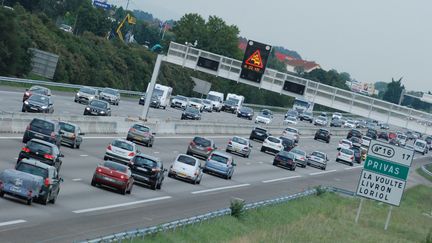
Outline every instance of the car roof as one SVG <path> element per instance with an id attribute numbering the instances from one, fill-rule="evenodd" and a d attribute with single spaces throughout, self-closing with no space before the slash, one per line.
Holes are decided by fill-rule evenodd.
<path id="1" fill-rule="evenodd" d="M 36 139 L 34 138 L 29 141 L 35 142 L 46 145 L 47 146 L 51 147 L 55 147 L 57 146 L 49 142 L 39 139 Z"/>
<path id="2" fill-rule="evenodd" d="M 135 143 L 132 142 L 122 138 L 116 138 L 111 142 L 117 141 L 121 141 L 129 144 L 135 146 Z"/>
<path id="3" fill-rule="evenodd" d="M 160 158 L 148 155 L 149 154 L 139 153 L 138 153 L 134 156 L 142 157 L 150 159 L 154 161 L 161 162 Z"/>
<path id="4" fill-rule="evenodd" d="M 105 100 L 93 99 L 90 103 L 95 101 L 98 102 L 107 103 L 105 104 L 109 105 L 109 102 L 105 101 Z"/>
<path id="5" fill-rule="evenodd" d="M 54 124 L 58 123 L 57 124 L 59 123 L 57 121 L 45 118 L 33 118 L 31 122 L 33 122 L 35 120 L 39 120 L 52 123 Z"/>
<path id="6" fill-rule="evenodd" d="M 254 130 L 257 129 L 259 129 L 263 131 L 267 131 L 267 129 L 260 127 L 255 127 Z"/>
<path id="7" fill-rule="evenodd" d="M 51 170 L 56 168 L 54 167 L 49 165 L 41 162 L 35 159 L 30 159 L 24 158 L 18 163 L 23 163 L 30 164 L 44 169 Z"/>
<path id="8" fill-rule="evenodd" d="M 230 159 L 234 158 L 229 154 L 222 151 L 216 150 L 212 152 L 212 156 L 214 154 L 219 155 Z"/>
<path id="9" fill-rule="evenodd" d="M 75 124 L 70 122 L 64 121 L 60 121 L 59 124 L 64 123 L 62 124 L 66 124 L 76 127 L 77 127 L 79 126 Z"/>
<path id="10" fill-rule="evenodd" d="M 329 132 L 329 130 L 322 128 L 320 128 L 319 131 L 324 131 Z"/>
<path id="11" fill-rule="evenodd" d="M 190 155 L 184 154 L 180 153 L 182 154 L 178 154 L 176 158 L 176 161 L 180 156 L 184 156 L 189 158 L 193 158 L 194 160 L 199 161 L 199 159 L 195 157 Z"/>

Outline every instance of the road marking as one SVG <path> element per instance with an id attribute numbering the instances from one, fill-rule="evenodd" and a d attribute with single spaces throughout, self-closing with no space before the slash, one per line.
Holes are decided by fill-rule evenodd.
<path id="1" fill-rule="evenodd" d="M 17 220 L 2 222 L 0 223 L 0 227 L 11 225 L 22 223 L 28 222 L 25 220 L 19 219 L 21 220 Z"/>
<path id="2" fill-rule="evenodd" d="M 329 173 L 338 171 L 336 170 L 330 170 L 328 171 L 324 171 L 311 173 L 308 175 L 317 175 Z"/>
<path id="3" fill-rule="evenodd" d="M 299 175 L 297 175 L 295 176 L 286 177 L 274 179 L 262 181 L 262 183 L 267 183 L 280 181 L 292 179 L 297 178 L 303 177 Z"/>
<path id="4" fill-rule="evenodd" d="M 242 187 L 250 186 L 250 184 L 242 184 L 238 185 L 228 186 L 223 187 L 208 189 L 204 190 L 196 191 L 191 192 L 191 194 L 199 194 L 209 192 L 218 191 L 228 189 L 230 189 Z"/>
<path id="5" fill-rule="evenodd" d="M 251 165 L 251 163 L 250 162 L 246 162 L 246 165 Z"/>
<path id="6" fill-rule="evenodd" d="M 109 209 L 123 207 L 150 202 L 163 200 L 173 198 L 170 196 L 162 196 L 164 197 L 160 197 L 143 200 L 125 203 L 112 205 L 105 206 L 92 208 L 77 210 L 71 212 L 78 214 L 91 212 Z"/>
<path id="7" fill-rule="evenodd" d="M 81 157 L 88 157 L 88 155 L 83 154 L 81 155 L 79 156 Z"/>
<path id="8" fill-rule="evenodd" d="M 349 167 L 345 168 L 345 170 L 350 170 L 364 167 L 360 165 L 359 166 Z"/>
<path id="9" fill-rule="evenodd" d="M 260 161 L 257 163 L 262 164 L 265 162 Z"/>
<path id="10" fill-rule="evenodd" d="M 154 154 L 159 154 L 161 152 L 157 151 L 154 151 Z"/>
<path id="11" fill-rule="evenodd" d="M 81 178 L 75 178 L 71 180 L 74 181 L 76 181 L 74 182 L 80 181 L 83 179 Z"/>

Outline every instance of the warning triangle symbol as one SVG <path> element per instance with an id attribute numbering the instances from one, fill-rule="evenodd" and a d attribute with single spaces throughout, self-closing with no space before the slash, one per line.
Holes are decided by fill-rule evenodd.
<path id="1" fill-rule="evenodd" d="M 246 61 L 245 63 L 252 66 L 260 68 L 263 68 L 262 57 L 261 59 L 260 51 L 258 50 L 256 50 Z"/>

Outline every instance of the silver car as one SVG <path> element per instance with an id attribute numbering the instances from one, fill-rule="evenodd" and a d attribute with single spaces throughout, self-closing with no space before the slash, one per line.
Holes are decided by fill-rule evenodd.
<path id="1" fill-rule="evenodd" d="M 292 148 L 294 149 L 290 150 L 290 153 L 294 154 L 295 158 L 295 160 L 296 164 L 304 168 L 306 167 L 307 163 L 306 152 L 302 150 L 297 148 Z"/>
<path id="2" fill-rule="evenodd" d="M 307 156 L 307 164 L 311 166 L 317 167 L 325 171 L 328 160 L 327 154 L 319 151 L 314 151 L 314 152 Z"/>
<path id="3" fill-rule="evenodd" d="M 211 140 L 203 137 L 194 137 L 194 138 L 190 143 L 187 150 L 187 155 L 193 155 L 203 157 L 207 159 L 210 154 L 216 149 L 215 143 Z"/>
<path id="4" fill-rule="evenodd" d="M 77 102 L 87 104 L 94 99 L 99 99 L 99 94 L 98 90 L 93 88 L 87 87 L 82 87 L 75 95 L 75 97 L 74 102 L 77 103 Z"/>
<path id="5" fill-rule="evenodd" d="M 123 164 L 129 165 L 134 156 L 139 152 L 136 147 L 135 143 L 128 141 L 124 139 L 115 139 L 112 143 L 108 145 L 104 158 L 104 160 L 110 160 L 122 163 Z"/>
<path id="6" fill-rule="evenodd" d="M 206 99 L 203 99 L 202 101 L 204 105 L 204 110 L 208 112 L 212 112 L 213 108 L 213 105 L 211 101 Z"/>
<path id="7" fill-rule="evenodd" d="M 155 133 L 151 132 L 151 129 L 147 126 L 139 124 L 135 124 L 129 129 L 126 140 L 133 142 L 143 143 L 144 144 L 148 147 L 152 147 L 154 142 L 154 137 Z"/>
<path id="8" fill-rule="evenodd" d="M 117 105 L 118 107 L 120 100 L 120 94 L 118 90 L 109 88 L 103 88 L 100 93 L 99 96 L 100 99 L 109 102 L 110 104 Z"/>
<path id="9" fill-rule="evenodd" d="M 186 108 L 188 104 L 188 98 L 184 96 L 178 95 L 171 100 L 171 107 L 176 108 L 174 107 L 178 107 L 182 109 L 186 109 Z"/>
<path id="10" fill-rule="evenodd" d="M 230 139 L 226 148 L 226 152 L 235 153 L 237 153 L 241 155 L 246 158 L 249 158 L 249 156 L 251 152 L 252 145 L 250 143 L 248 139 L 243 138 L 236 136 L 235 136 L 231 139 Z"/>

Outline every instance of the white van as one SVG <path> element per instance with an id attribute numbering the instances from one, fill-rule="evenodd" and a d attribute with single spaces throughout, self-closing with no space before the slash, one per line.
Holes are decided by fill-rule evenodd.
<path id="1" fill-rule="evenodd" d="M 214 110 L 218 112 L 220 112 L 222 108 L 224 99 L 224 94 L 219 92 L 213 91 L 209 91 L 209 92 L 207 95 L 207 100 L 210 100 L 212 104 Z"/>
<path id="2" fill-rule="evenodd" d="M 171 96 L 172 92 L 172 88 L 168 86 L 165 86 L 160 84 L 156 84 L 154 89 L 153 92 L 153 96 L 157 96 L 159 98 L 160 102 L 160 106 L 164 108 L 162 109 L 166 109 L 167 106 L 170 106 Z M 147 92 L 148 94 L 148 89 L 149 85 L 147 88 Z"/>
<path id="3" fill-rule="evenodd" d="M 418 152 L 423 154 L 424 155 L 429 152 L 428 151 L 427 142 L 423 140 L 417 139 L 414 143 L 414 148 L 415 152 Z"/>
<path id="4" fill-rule="evenodd" d="M 235 102 L 237 106 L 237 112 L 242 106 L 245 98 L 244 96 L 230 93 L 228 93 L 226 99 L 227 100 L 231 100 Z"/>

